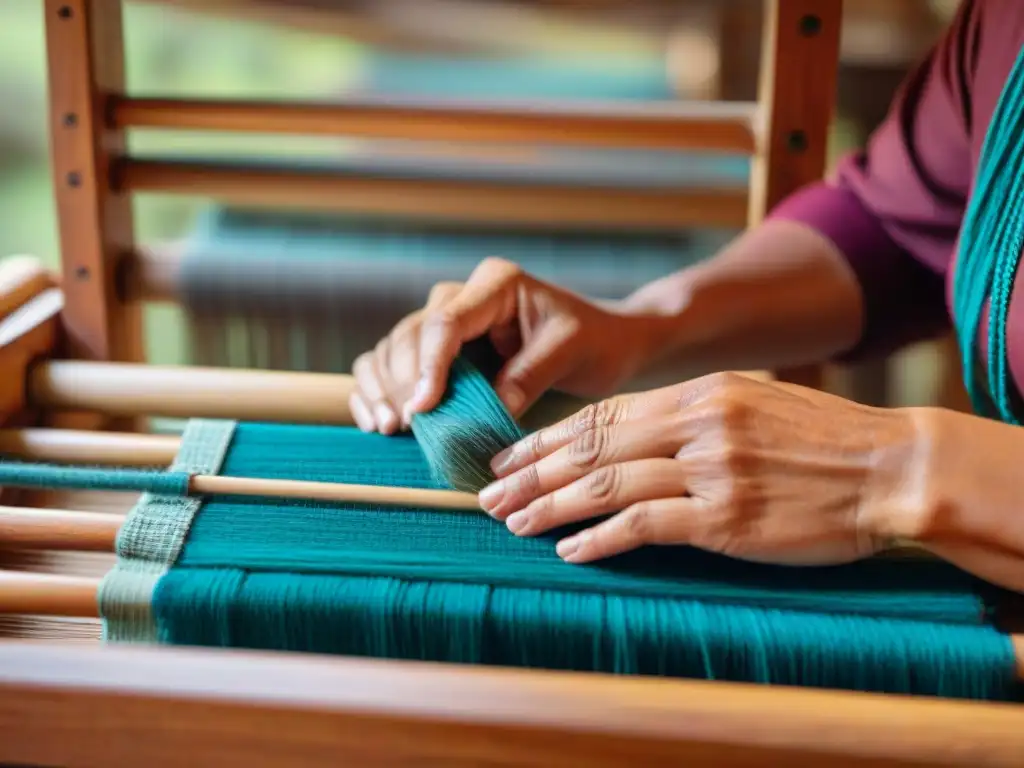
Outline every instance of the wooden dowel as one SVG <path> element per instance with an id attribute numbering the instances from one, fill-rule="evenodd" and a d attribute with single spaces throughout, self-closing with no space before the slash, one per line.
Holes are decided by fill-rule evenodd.
<path id="1" fill-rule="evenodd" d="M 336 503 L 361 503 L 395 506 L 482 512 L 476 494 L 446 490 L 392 487 L 355 484 L 217 476 L 195 475 L 190 480 L 190 492 L 197 495 L 225 495 L 322 501 Z"/>
<path id="2" fill-rule="evenodd" d="M 340 174 L 323 170 L 265 168 L 165 160 L 124 159 L 118 165 L 117 177 L 120 191 L 205 196 L 243 205 L 272 206 L 373 216 L 395 216 L 412 221 L 453 222 L 483 226 L 508 226 L 544 230 L 569 226 L 610 231 L 673 231 L 692 226 L 738 228 L 747 224 L 747 188 L 687 189 L 628 188 L 435 179 Z"/>
<path id="3" fill-rule="evenodd" d="M 179 366 L 158 366 L 139 364 L 97 363 L 82 361 L 49 361 L 33 366 L 28 375 L 28 398 L 32 405 L 43 409 L 94 412 L 120 416 L 158 416 L 176 418 L 216 418 L 308 424 L 349 425 L 353 423 L 348 403 L 353 384 L 352 376 L 336 374 L 277 372 Z"/>
<path id="4" fill-rule="evenodd" d="M 180 447 L 180 438 L 174 435 L 160 435 L 38 428 L 0 430 L 0 455 L 34 462 L 136 467 L 165 467 L 172 463 Z"/>
<path id="5" fill-rule="evenodd" d="M 80 617 L 94 617 L 98 614 L 96 594 L 100 580 L 78 577 L 70 577 L 47 574 L 27 573 L 0 570 L 0 614 L 23 614 Z M 1024 681 L 1024 635 L 1010 635 L 1016 658 L 1016 676 Z"/>
<path id="6" fill-rule="evenodd" d="M 327 104 L 274 103 L 237 101 L 118 98 L 113 101 L 111 114 L 116 127 L 324 136 L 341 136 L 466 143 L 515 143 L 658 150 L 712 150 L 752 154 L 755 150 L 756 103 L 701 102 L 672 102 L 623 105 L 604 103 L 561 105 L 549 102 L 506 102 L 489 104 L 451 101 L 439 106 L 436 100 L 359 99 Z"/>
<path id="7" fill-rule="evenodd" d="M 92 618 L 98 617 L 97 592 L 100 580 L 88 578 L 0 570 L 0 613 Z"/>
<path id="8" fill-rule="evenodd" d="M 125 519 L 123 515 L 80 511 L 24 507 L 0 506 L 0 547 L 40 550 L 89 552 L 113 552 L 118 532 Z"/>

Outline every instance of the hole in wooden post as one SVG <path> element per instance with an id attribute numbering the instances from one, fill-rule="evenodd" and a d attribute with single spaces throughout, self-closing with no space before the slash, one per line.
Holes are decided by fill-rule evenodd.
<path id="1" fill-rule="evenodd" d="M 805 151 L 808 147 L 808 141 L 807 134 L 801 130 L 792 130 L 787 136 L 787 145 L 790 151 L 799 153 Z"/>
<path id="2" fill-rule="evenodd" d="M 84 266 L 80 266 L 76 268 L 75 274 L 77 279 L 83 280 L 88 279 L 90 272 L 88 267 Z"/>
<path id="3" fill-rule="evenodd" d="M 61 6 L 58 11 L 59 18 L 64 19 L 69 19 L 73 16 L 73 12 L 70 6 Z"/>
<path id="4" fill-rule="evenodd" d="M 822 23 L 820 17 L 812 14 L 809 14 L 802 17 L 799 22 L 800 32 L 803 36 L 812 37 L 820 33 L 822 27 Z"/>
<path id="5" fill-rule="evenodd" d="M 64 126 L 69 128 L 73 128 L 77 126 L 77 115 L 74 113 L 68 113 L 64 115 L 63 122 Z"/>
<path id="6" fill-rule="evenodd" d="M 81 175 L 77 172 L 70 172 L 67 176 L 67 182 L 70 187 L 75 188 L 79 187 L 81 184 Z"/>

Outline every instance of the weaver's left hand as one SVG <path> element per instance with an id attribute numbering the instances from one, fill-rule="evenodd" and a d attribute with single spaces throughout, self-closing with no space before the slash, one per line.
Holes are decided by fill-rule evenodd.
<path id="1" fill-rule="evenodd" d="M 915 492 L 913 470 L 917 430 L 909 411 L 869 408 L 828 394 L 791 385 L 759 382 L 736 374 L 716 374 L 675 386 L 603 401 L 558 424 L 534 434 L 496 457 L 492 468 L 499 479 L 480 494 L 481 505 L 518 535 L 535 535 L 569 524 L 611 515 L 558 543 L 557 552 L 567 561 L 581 564 L 646 545 L 686 544 L 743 559 L 805 565 L 847 562 L 870 555 L 882 545 L 891 517 L 912 508 Z"/>

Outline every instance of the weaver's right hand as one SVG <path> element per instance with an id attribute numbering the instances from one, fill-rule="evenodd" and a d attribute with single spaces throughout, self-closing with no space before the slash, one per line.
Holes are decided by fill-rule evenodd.
<path id="1" fill-rule="evenodd" d="M 413 413 L 432 410 L 443 396 L 450 367 L 464 343 L 486 335 L 506 361 L 495 382 L 496 390 L 512 414 L 518 417 L 549 388 L 582 397 L 599 398 L 611 394 L 619 384 L 631 377 L 658 343 L 652 320 L 616 311 L 612 305 L 599 305 L 524 273 L 516 264 L 499 258 L 482 261 L 465 283 L 442 283 L 433 288 L 426 307 L 405 317 L 375 349 L 360 356 L 353 365 L 357 385 L 349 404 L 360 429 L 391 434 L 408 425 Z"/>

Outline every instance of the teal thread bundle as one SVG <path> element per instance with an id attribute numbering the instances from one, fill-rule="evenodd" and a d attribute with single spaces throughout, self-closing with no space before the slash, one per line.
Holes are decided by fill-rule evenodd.
<path id="1" fill-rule="evenodd" d="M 128 491 L 153 493 L 168 496 L 185 496 L 188 492 L 190 476 L 187 472 L 152 470 L 98 468 L 28 463 L 0 459 L 0 487 L 83 489 L 110 491 Z"/>
<path id="2" fill-rule="evenodd" d="M 1013 424 L 1021 424 L 1014 408 L 1014 392 L 1006 356 L 1006 330 L 1010 297 L 1024 242 L 1024 175 L 1020 172 L 1024 162 L 1024 53 L 1022 49 L 1010 74 L 991 120 L 980 157 L 975 187 L 963 222 L 953 288 L 953 315 L 957 328 L 963 376 L 975 410 L 978 414 L 998 418 Z M 986 302 L 988 306 L 988 354 L 983 366 L 978 347 L 979 336 L 984 320 Z"/>
<path id="3" fill-rule="evenodd" d="M 488 382 L 483 373 L 463 357 L 459 357 L 453 365 L 447 390 L 441 403 L 430 412 L 413 415 L 411 428 L 436 480 L 456 490 L 478 492 L 495 479 L 489 465 L 493 457 L 522 438 L 524 434 Z"/>

